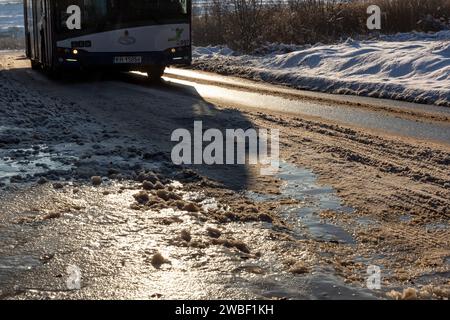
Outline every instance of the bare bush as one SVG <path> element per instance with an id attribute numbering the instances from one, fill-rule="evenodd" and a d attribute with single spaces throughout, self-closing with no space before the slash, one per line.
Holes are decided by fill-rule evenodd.
<path id="1" fill-rule="evenodd" d="M 194 42 L 199 45 L 226 43 L 233 48 L 246 51 L 252 49 L 258 45 L 259 40 L 263 39 L 264 30 L 269 12 L 264 4 L 264 0 L 211 0 L 207 10 L 201 15 L 193 18 L 194 27 L 193 32 Z"/>
<path id="2" fill-rule="evenodd" d="M 437 31 L 450 27 L 450 0 L 300 0 L 273 1 L 267 0 L 212 0 L 203 14 L 194 17 L 193 24 L 194 43 L 198 45 L 219 44 L 226 44 L 232 48 L 247 52 L 251 51 L 261 43 L 268 42 L 277 42 L 301 44 L 322 42 L 329 43 L 343 38 L 369 35 L 372 31 L 368 30 L 366 26 L 368 15 L 366 11 L 369 5 L 379 5 L 382 10 L 382 33 L 390 33 L 414 31 Z"/>
<path id="3" fill-rule="evenodd" d="M 8 37 L 0 37 L 0 50 L 9 50 L 24 49 L 25 47 L 25 42 L 24 38 Z"/>

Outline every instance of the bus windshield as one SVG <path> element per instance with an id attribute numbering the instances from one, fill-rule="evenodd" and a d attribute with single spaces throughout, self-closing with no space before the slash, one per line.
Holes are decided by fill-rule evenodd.
<path id="1" fill-rule="evenodd" d="M 121 28 L 183 21 L 187 21 L 188 17 L 188 0 L 56 0 L 57 28 L 58 33 L 62 34 L 70 32 L 66 26 L 66 22 L 69 16 L 66 9 L 71 5 L 78 5 L 81 10 L 81 14 L 82 30 L 74 30 L 78 33 L 95 32 L 118 29 Z"/>

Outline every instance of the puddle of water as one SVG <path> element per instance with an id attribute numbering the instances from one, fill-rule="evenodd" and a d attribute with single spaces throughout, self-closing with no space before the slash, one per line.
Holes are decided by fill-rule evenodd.
<path id="1" fill-rule="evenodd" d="M 353 210 L 342 205 L 341 201 L 335 193 L 333 188 L 328 186 L 324 186 L 317 184 L 317 177 L 312 171 L 302 168 L 297 167 L 287 163 L 282 163 L 279 176 L 284 181 L 284 185 L 281 189 L 282 196 L 306 202 L 301 207 L 295 206 L 289 206 L 283 209 L 282 213 L 293 225 L 297 232 L 303 227 L 307 229 L 310 237 L 316 240 L 323 241 L 332 241 L 350 244 L 354 244 L 355 242 L 351 235 L 342 228 L 336 225 L 325 223 L 319 216 L 320 212 L 327 210 L 338 211 L 344 213 L 351 213 Z"/>
<path id="2" fill-rule="evenodd" d="M 113 164 L 116 168 L 120 168 L 125 171 L 130 170 L 137 166 L 146 170 L 158 170 L 162 163 L 155 161 L 149 161 L 143 162 L 140 157 L 130 158 L 125 151 L 123 155 L 113 150 L 114 146 L 123 144 L 123 141 L 117 140 L 109 143 L 106 147 L 99 149 L 90 144 L 79 145 L 75 143 L 66 143 L 49 146 L 42 145 L 29 149 L 9 149 L 0 151 L 0 184 L 4 185 L 9 183 L 12 177 L 20 177 L 17 182 L 27 182 L 23 181 L 38 174 L 43 174 L 50 171 L 67 172 L 75 168 L 75 162 L 77 168 L 86 168 L 90 171 L 94 171 L 99 174 L 106 174 L 108 168 Z M 173 187 L 180 188 L 179 183 Z"/>
<path id="3" fill-rule="evenodd" d="M 426 273 L 420 276 L 416 279 L 415 280 L 416 282 L 421 284 L 424 285 L 435 282 L 437 281 L 442 283 L 443 282 L 445 283 L 450 277 L 450 273 L 449 271 L 445 271 L 443 272 L 436 272 Z"/>
<path id="4" fill-rule="evenodd" d="M 0 125 L 0 133 L 4 133 L 3 132 L 16 129 L 17 128 L 11 127 L 13 126 L 8 126 Z"/>
<path id="5" fill-rule="evenodd" d="M 344 214 L 350 214 L 355 211 L 351 208 L 344 206 L 332 187 L 317 184 L 317 177 L 312 171 L 286 163 L 282 163 L 278 177 L 284 182 L 281 191 L 281 195 L 275 196 L 249 192 L 247 196 L 255 201 L 261 202 L 278 200 L 282 198 L 290 198 L 301 202 L 295 205 L 288 205 L 281 208 L 280 213 L 286 222 L 290 223 L 291 229 L 290 234 L 296 239 L 314 239 L 318 241 L 336 242 L 347 244 L 355 244 L 356 242 L 351 234 L 338 225 L 328 223 L 320 218 L 320 212 L 330 210 Z M 271 289 L 265 296 L 274 296 L 299 298 L 301 293 L 292 291 L 293 287 L 297 286 L 310 289 L 303 293 L 307 299 L 371 299 L 375 298 L 372 291 L 361 288 L 357 288 L 347 284 L 331 270 L 317 270 L 311 274 L 304 277 L 294 277 L 289 280 L 284 276 L 284 280 L 274 284 L 268 278 L 266 284 Z M 374 223 L 371 219 L 362 217 L 358 222 L 367 225 Z M 360 271 L 365 274 L 365 270 Z M 285 281 L 289 281 L 289 286 Z"/>
<path id="6" fill-rule="evenodd" d="M 333 210 L 351 213 L 353 210 L 350 208 L 342 206 L 341 201 L 331 186 L 322 186 L 317 184 L 317 176 L 310 170 L 303 168 L 299 168 L 291 164 L 286 163 L 282 163 L 280 167 L 280 174 L 277 176 L 285 182 L 281 190 L 283 196 L 302 201 L 307 200 L 311 200 L 314 207 L 318 210 Z"/>
<path id="7" fill-rule="evenodd" d="M 13 126 L 1 125 L 0 126 L 0 133 L 6 134 L 9 135 L 16 135 L 21 133 L 22 132 L 29 132 L 33 130 L 29 128 L 22 128 Z"/>
<path id="8" fill-rule="evenodd" d="M 40 260 L 32 256 L 22 255 L 18 256 L 0 256 L 0 283 L 4 283 L 10 279 L 11 279 L 13 275 L 19 272 L 27 271 L 31 270 L 35 267 L 41 265 Z"/>
<path id="9" fill-rule="evenodd" d="M 371 290 L 360 288 L 356 289 L 356 288 L 346 285 L 343 281 L 329 272 L 318 272 L 310 279 L 311 289 L 311 298 L 316 299 L 344 299 L 349 300 L 356 299 L 354 300 L 369 299 L 376 299 Z"/>
<path id="10" fill-rule="evenodd" d="M 366 217 L 358 217 L 355 219 L 357 223 L 364 227 L 368 227 L 374 225 L 376 223 L 373 219 Z"/>
<path id="11" fill-rule="evenodd" d="M 20 176 L 22 178 L 33 176 L 33 175 L 47 172 L 51 170 L 55 170 L 68 171 L 73 167 L 66 163 L 68 163 L 67 159 L 63 159 L 59 155 L 47 152 L 44 146 L 39 146 L 40 150 L 28 149 L 5 150 L 0 153 L 0 183 L 8 183 L 12 177 Z"/>
<path id="12" fill-rule="evenodd" d="M 297 238 L 312 238 L 319 241 L 332 241 L 341 243 L 354 244 L 355 242 L 352 236 L 342 228 L 336 225 L 326 223 L 321 219 L 319 215 L 322 211 L 331 210 L 345 214 L 352 213 L 353 209 L 342 205 L 342 203 L 332 187 L 317 184 L 317 176 L 311 171 L 304 168 L 300 168 L 288 163 L 281 163 L 280 170 L 278 177 L 284 182 L 279 196 L 261 194 L 248 191 L 247 196 L 253 200 L 259 202 L 272 201 L 284 198 L 294 199 L 300 201 L 301 205 L 291 205 L 283 207 L 280 213 L 286 221 L 290 223 L 293 228 L 293 235 Z M 307 234 L 304 233 L 306 228 Z"/>
<path id="13" fill-rule="evenodd" d="M 306 224 L 313 238 L 317 240 L 321 240 L 329 242 L 336 242 L 350 244 L 354 244 L 356 243 L 352 236 L 347 232 L 343 229 L 337 226 L 329 224 L 324 223 L 320 223 L 312 221 L 307 223 Z"/>
<path id="14" fill-rule="evenodd" d="M 40 265 L 40 261 L 36 258 L 31 256 L 10 256 L 6 257 L 1 257 L 0 260 L 0 270 L 29 270 L 36 266 Z"/>
<path id="15" fill-rule="evenodd" d="M 279 199 L 281 197 L 277 195 L 275 195 L 263 194 L 251 191 L 247 191 L 245 194 L 246 196 L 256 202 L 262 202 L 275 201 Z"/>
<path id="16" fill-rule="evenodd" d="M 401 215 L 399 218 L 400 221 L 403 222 L 410 222 L 412 220 L 412 216 L 407 214 L 403 214 L 405 215 Z"/>
<path id="17" fill-rule="evenodd" d="M 111 139 L 100 146 L 94 143 L 79 145 L 75 143 L 65 143 L 52 146 L 52 150 L 59 154 L 64 154 L 68 156 L 76 156 L 78 159 L 77 167 L 95 168 L 100 175 L 103 171 L 105 175 L 108 169 L 112 164 L 116 169 L 120 169 L 125 172 L 136 167 L 147 170 L 153 170 L 158 171 L 161 167 L 162 163 L 158 161 L 142 161 L 142 158 L 136 155 L 131 158 L 126 150 L 117 150 L 117 147 L 124 145 L 124 141 L 120 139 Z M 180 187 L 177 184 L 175 188 Z"/>
<path id="18" fill-rule="evenodd" d="M 426 225 L 426 229 L 430 231 L 444 231 L 448 229 L 448 223 L 431 223 Z"/>

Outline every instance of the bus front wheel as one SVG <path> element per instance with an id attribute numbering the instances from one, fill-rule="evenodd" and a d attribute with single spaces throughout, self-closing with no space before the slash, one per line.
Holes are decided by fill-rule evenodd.
<path id="1" fill-rule="evenodd" d="M 32 70 L 41 70 L 41 64 L 38 62 L 34 60 L 31 60 L 31 66 Z"/>
<path id="2" fill-rule="evenodd" d="M 147 69 L 147 73 L 149 81 L 152 82 L 160 82 L 163 75 L 164 74 L 165 66 L 162 66 L 156 65 Z"/>

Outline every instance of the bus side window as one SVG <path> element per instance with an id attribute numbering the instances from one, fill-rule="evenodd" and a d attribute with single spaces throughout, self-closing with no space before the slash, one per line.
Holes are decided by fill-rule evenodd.
<path id="1" fill-rule="evenodd" d="M 182 12 L 183 14 L 187 14 L 188 9 L 187 8 L 187 0 L 180 0 L 180 1 L 182 8 Z"/>

